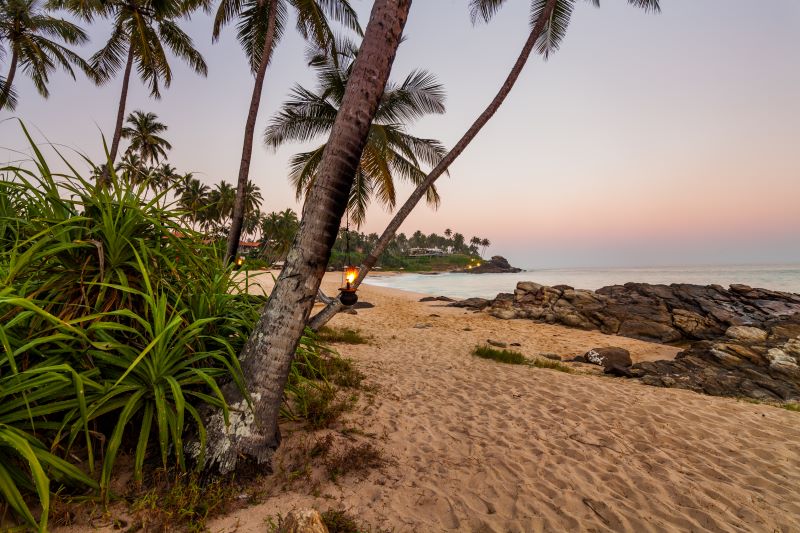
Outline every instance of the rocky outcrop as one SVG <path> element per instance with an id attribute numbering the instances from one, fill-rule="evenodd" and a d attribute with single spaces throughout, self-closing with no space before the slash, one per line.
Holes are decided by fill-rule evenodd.
<path id="1" fill-rule="evenodd" d="M 515 273 L 523 271 L 520 268 L 512 267 L 504 257 L 500 256 L 494 256 L 488 261 L 483 261 L 480 265 L 457 271 L 457 272 L 474 274 L 489 273 Z"/>
<path id="2" fill-rule="evenodd" d="M 673 360 L 645 362 L 630 366 L 622 364 L 603 365 L 608 373 L 639 378 L 651 385 L 683 388 L 714 395 L 738 396 L 787 401 L 800 401 L 800 295 L 754 288 L 743 285 L 731 285 L 729 290 L 717 285 L 703 286 L 685 284 L 657 285 L 634 283 L 605 287 L 596 291 L 578 290 L 564 285 L 549 287 L 530 282 L 520 282 L 513 294 L 500 294 L 486 306 L 485 311 L 501 319 L 521 318 L 585 329 L 595 329 L 603 332 L 663 343 L 679 343 L 688 347 Z M 588 358 L 596 348 L 582 358 Z"/>
<path id="3" fill-rule="evenodd" d="M 761 328 L 749 327 L 745 334 L 738 326 L 728 329 L 725 337 L 712 341 L 698 341 L 671 360 L 637 363 L 630 368 L 632 375 L 651 385 L 682 388 L 713 395 L 742 396 L 762 400 L 800 401 L 800 314 L 789 318 L 777 319 L 764 323 Z"/>
<path id="4" fill-rule="evenodd" d="M 606 333 L 665 343 L 673 343 L 689 340 L 713 340 L 723 337 L 731 326 L 757 327 L 777 317 L 788 317 L 800 312 L 800 295 L 734 285 L 729 290 L 717 285 L 704 286 L 684 284 L 658 285 L 635 283 L 605 287 L 595 291 L 575 289 L 565 285 L 550 287 L 530 282 L 519 282 L 514 294 L 500 294 L 489 304 L 487 311 L 498 318 L 522 318 L 586 329 L 596 329 Z M 746 328 L 733 331 L 746 336 Z"/>

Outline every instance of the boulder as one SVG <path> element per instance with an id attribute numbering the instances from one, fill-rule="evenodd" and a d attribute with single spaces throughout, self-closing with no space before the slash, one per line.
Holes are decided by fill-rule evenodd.
<path id="1" fill-rule="evenodd" d="M 623 348 L 615 347 L 601 347 L 591 349 L 582 356 L 582 360 L 586 362 L 604 367 L 607 370 L 613 368 L 627 368 L 631 366 L 632 362 L 629 351 Z"/>
<path id="2" fill-rule="evenodd" d="M 325 525 L 319 512 L 311 509 L 297 510 L 290 511 L 282 521 L 277 529 L 278 533 L 329 533 L 328 529 Z"/>

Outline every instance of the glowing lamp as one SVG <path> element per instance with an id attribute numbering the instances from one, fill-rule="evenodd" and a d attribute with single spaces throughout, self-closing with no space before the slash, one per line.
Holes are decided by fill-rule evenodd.
<path id="1" fill-rule="evenodd" d="M 246 259 L 242 256 L 238 256 L 235 262 L 235 269 L 237 269 L 238 270 L 243 264 L 245 260 Z"/>
<path id="2" fill-rule="evenodd" d="M 343 305 L 348 306 L 352 306 L 358 301 L 358 297 L 356 293 L 356 289 L 353 284 L 358 276 L 359 268 L 354 266 L 346 266 L 343 271 L 343 285 L 340 289 L 340 294 L 339 298 Z"/>

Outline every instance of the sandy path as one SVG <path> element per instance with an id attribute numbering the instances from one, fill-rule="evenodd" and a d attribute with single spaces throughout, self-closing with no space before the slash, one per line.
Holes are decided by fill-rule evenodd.
<path id="1" fill-rule="evenodd" d="M 766 406 L 704 396 L 685 391 L 654 388 L 619 379 L 505 365 L 472 357 L 469 350 L 488 338 L 521 344 L 520 350 L 528 356 L 547 351 L 570 356 L 596 346 L 615 345 L 629 349 L 636 360 L 674 356 L 675 349 L 643 342 L 517 320 L 507 321 L 433 304 L 418 303 L 414 295 L 389 289 L 364 286 L 360 297 L 377 307 L 334 318 L 334 324 L 358 328 L 375 339 L 371 345 L 339 347 L 342 354 L 354 358 L 378 390 L 372 402 L 362 402 L 346 423 L 377 434 L 376 442 L 394 462 L 360 479 L 344 477 L 335 482 L 325 481 L 316 498 L 299 489 L 278 494 L 263 503 L 211 523 L 211 531 L 265 531 L 264 519 L 295 507 L 346 507 L 371 526 L 404 531 L 800 531 L 800 414 Z M 287 437 L 284 450 L 302 436 L 296 433 Z M 414 328 L 419 323 L 431 324 L 427 329 Z"/>

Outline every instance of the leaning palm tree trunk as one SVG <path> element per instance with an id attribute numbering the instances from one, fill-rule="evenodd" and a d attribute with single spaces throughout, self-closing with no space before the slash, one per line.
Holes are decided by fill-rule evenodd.
<path id="1" fill-rule="evenodd" d="M 270 58 L 275 39 L 277 9 L 275 0 L 270 0 L 268 8 L 268 19 L 264 47 L 256 76 L 248 114 L 245 129 L 240 168 L 238 173 L 236 194 L 232 214 L 232 219 L 227 241 L 225 259 L 225 265 L 233 259 L 237 252 L 243 225 L 245 206 L 245 189 L 248 181 L 253 147 L 254 130 L 259 109 L 265 75 Z"/>
<path id="2" fill-rule="evenodd" d="M 358 276 L 352 286 L 358 287 L 390 243 L 399 228 L 429 188 L 448 168 L 465 149 L 484 126 L 493 116 L 502 104 L 514 86 L 534 47 L 553 13 L 557 0 L 549 0 L 533 28 L 516 62 L 496 96 L 452 149 L 415 189 L 387 226 L 375 246 L 361 264 Z M 312 329 L 317 330 L 324 325 L 344 307 L 336 297 L 308 322 Z"/>
<path id="3" fill-rule="evenodd" d="M 134 58 L 134 51 L 132 43 L 129 43 L 129 51 L 126 65 L 124 73 L 121 93 L 113 138 L 109 156 L 108 166 L 113 166 L 117 155 L 120 142 L 124 118 L 131 71 Z M 110 175 L 111 169 L 107 167 L 101 175 L 103 182 L 107 181 Z"/>
<path id="4" fill-rule="evenodd" d="M 5 107 L 11 94 L 12 85 L 15 75 L 18 59 L 18 53 L 16 48 L 14 46 L 8 74 L 6 78 L 6 82 L 0 93 L 0 111 Z"/>
<path id="5" fill-rule="evenodd" d="M 239 461 L 260 463 L 268 463 L 279 443 L 278 415 L 291 363 L 310 313 L 346 208 L 349 194 L 371 124 L 385 87 L 412 0 L 377 0 L 374 4 L 364 39 L 320 165 L 318 176 L 304 204 L 301 226 L 287 257 L 285 266 L 259 319 L 241 354 L 242 368 L 252 400 L 251 405 L 231 395 L 233 401 L 230 425 L 225 426 L 221 413 L 216 413 L 208 422 L 206 469 L 213 468 L 223 473 L 233 470 Z"/>

